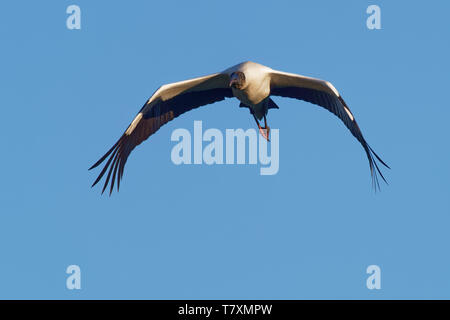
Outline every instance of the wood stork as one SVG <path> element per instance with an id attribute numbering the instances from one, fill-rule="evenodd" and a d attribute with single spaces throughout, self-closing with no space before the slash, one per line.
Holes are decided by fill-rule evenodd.
<path id="1" fill-rule="evenodd" d="M 326 81 L 295 74 L 277 71 L 257 63 L 247 61 L 234 66 L 222 72 L 161 86 L 147 101 L 123 134 L 107 153 L 96 162 L 89 170 L 98 166 L 107 159 L 106 163 L 92 186 L 96 185 L 108 170 L 102 194 L 110 183 L 110 193 L 111 195 L 117 176 L 117 190 L 119 190 L 125 164 L 132 150 L 153 134 L 163 125 L 184 113 L 201 106 L 234 97 L 240 99 L 240 107 L 245 107 L 249 109 L 255 120 L 261 134 L 268 140 L 270 131 L 266 117 L 269 108 L 279 108 L 269 96 L 277 96 L 293 98 L 309 102 L 325 108 L 340 118 L 356 139 L 360 142 L 366 153 L 369 163 L 374 189 L 380 188 L 377 173 L 386 181 L 376 161 L 377 160 L 389 169 L 389 167 L 372 149 L 365 140 L 359 127 L 352 113 L 338 92 L 332 84 Z M 264 119 L 264 128 L 258 122 Z"/>

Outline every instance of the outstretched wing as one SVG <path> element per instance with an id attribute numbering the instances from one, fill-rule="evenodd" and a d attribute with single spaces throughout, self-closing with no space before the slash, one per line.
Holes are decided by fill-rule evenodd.
<path id="1" fill-rule="evenodd" d="M 331 83 L 322 80 L 273 70 L 270 75 L 271 81 L 271 95 L 294 98 L 306 101 L 320 106 L 325 108 L 340 118 L 353 135 L 362 145 L 367 155 L 369 162 L 371 172 L 372 180 L 374 187 L 379 189 L 378 173 L 385 182 L 386 181 L 376 161 L 377 160 L 382 163 L 385 167 L 390 168 L 373 150 L 368 144 L 364 138 L 360 129 L 353 115 L 343 99 Z"/>
<path id="2" fill-rule="evenodd" d="M 89 170 L 98 166 L 107 159 L 108 159 L 102 170 L 92 186 L 96 185 L 105 174 L 108 171 L 102 192 L 103 193 L 107 187 L 110 180 L 110 193 L 111 195 L 117 176 L 117 190 L 119 190 L 120 184 L 123 174 L 125 164 L 129 155 L 133 149 L 144 141 L 162 126 L 182 114 L 198 107 L 216 102 L 233 96 L 231 89 L 228 87 L 229 77 L 227 73 L 219 73 L 180 82 L 164 85 L 157 90 L 144 105 L 140 111 L 124 133 L 120 138 L 105 155 L 96 162 Z"/>

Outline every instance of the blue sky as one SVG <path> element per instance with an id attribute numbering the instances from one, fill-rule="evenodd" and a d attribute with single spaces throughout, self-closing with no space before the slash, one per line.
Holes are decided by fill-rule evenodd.
<path id="1" fill-rule="evenodd" d="M 178 299 L 255 298 L 274 299 L 347 298 L 450 298 L 449 226 L 450 222 L 448 126 L 449 110 L 446 95 L 450 78 L 448 17 L 449 1 L 344 1 L 258 1 L 188 1 L 77 1 L 2 1 L 0 13 L 1 65 L 0 80 L 2 171 L 0 214 L 0 298 L 97 298 Z M 89 188 L 98 173 L 87 170 L 117 139 L 152 92 L 160 85 L 219 71 L 247 59 L 278 69 L 325 79 L 333 83 L 352 110 L 369 144 L 393 169 L 384 171 L 390 184 L 375 194 L 371 188 L 368 164 L 362 148 L 338 119 L 317 106 L 299 101 L 274 97 L 280 109 L 269 112 L 270 127 L 280 129 L 280 169 L 276 176 L 260 176 L 258 165 L 174 165 L 170 159 L 172 131 L 180 127 L 192 130 L 194 120 L 202 120 L 204 128 L 254 128 L 254 121 L 234 98 L 186 114 L 167 125 L 131 153 L 119 193 L 100 196 L 100 188 Z M 81 7 L 81 30 L 66 29 L 66 8 L 73 3 Z M 73 263 L 81 267 L 81 290 L 66 289 L 66 268 Z M 381 267 L 381 290 L 366 289 L 366 267 L 373 264 Z M 366 8 L 371 4 L 380 5 L 382 30 L 368 30 Z"/>

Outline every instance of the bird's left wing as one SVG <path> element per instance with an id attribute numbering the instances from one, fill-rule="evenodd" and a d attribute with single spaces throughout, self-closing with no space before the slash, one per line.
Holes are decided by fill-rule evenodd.
<path id="1" fill-rule="evenodd" d="M 386 183 L 386 181 L 375 159 L 375 158 L 388 168 L 389 168 L 372 149 L 365 140 L 359 127 L 352 113 L 347 105 L 334 86 L 330 83 L 323 80 L 307 77 L 295 74 L 272 70 L 270 73 L 271 95 L 294 98 L 306 101 L 320 106 L 325 108 L 340 118 L 353 135 L 362 145 L 367 155 L 369 162 L 372 178 L 375 188 L 379 188 L 377 172 L 381 177 Z"/>
<path id="2" fill-rule="evenodd" d="M 123 175 L 124 167 L 128 157 L 132 150 L 154 133 L 162 126 L 180 115 L 195 108 L 222 100 L 233 95 L 231 90 L 228 85 L 229 81 L 229 75 L 225 72 L 223 72 L 193 79 L 165 85 L 161 86 L 148 100 L 120 138 L 106 154 L 93 165 L 90 169 L 97 167 L 104 161 L 108 159 L 102 170 L 92 186 L 96 185 L 104 175 L 109 168 L 105 183 L 102 192 L 106 189 L 110 180 L 110 194 L 112 191 L 117 176 L 117 190 L 119 190 L 120 182 Z"/>

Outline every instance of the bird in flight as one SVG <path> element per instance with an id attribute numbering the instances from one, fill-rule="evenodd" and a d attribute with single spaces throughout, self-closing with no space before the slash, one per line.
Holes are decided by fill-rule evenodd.
<path id="1" fill-rule="evenodd" d="M 97 167 L 106 160 L 106 163 L 92 186 L 96 185 L 108 170 L 102 193 L 110 184 L 110 195 L 113 190 L 117 177 L 117 191 L 119 189 L 124 170 L 125 164 L 132 150 L 153 134 L 163 125 L 184 113 L 199 107 L 229 98 L 236 97 L 240 102 L 240 107 L 248 108 L 256 122 L 262 136 L 268 140 L 270 132 L 266 117 L 269 109 L 274 108 L 279 108 L 271 98 L 271 96 L 287 97 L 306 101 L 321 106 L 339 117 L 364 149 L 368 159 L 374 188 L 379 188 L 378 174 L 386 181 L 376 161 L 377 160 L 387 168 L 389 167 L 372 149 L 365 140 L 359 127 L 352 113 L 338 92 L 332 84 L 326 81 L 296 74 L 277 71 L 257 63 L 248 61 L 241 63 L 221 72 L 184 81 L 163 85 L 149 98 L 123 134 L 107 153 L 96 162 L 89 170 Z M 264 127 L 259 123 L 264 119 Z"/>

